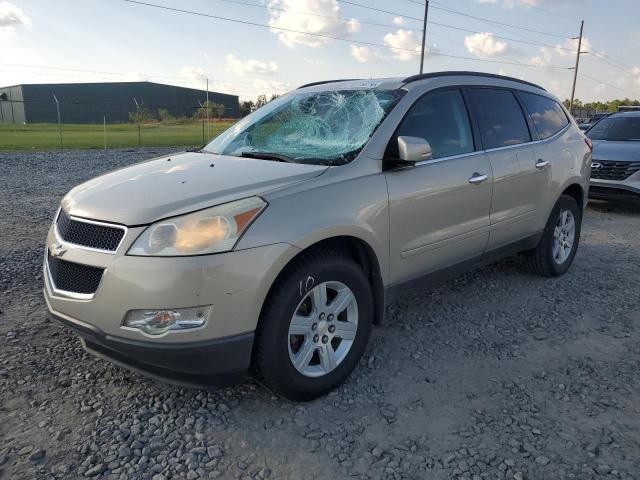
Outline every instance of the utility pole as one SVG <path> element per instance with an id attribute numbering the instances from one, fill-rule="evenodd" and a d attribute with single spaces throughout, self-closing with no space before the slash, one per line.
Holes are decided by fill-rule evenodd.
<path id="1" fill-rule="evenodd" d="M 209 106 L 210 108 L 209 101 L 209 94 L 208 81 L 208 77 L 206 80 L 206 104 L 205 102 L 206 107 L 206 111 L 207 137 L 207 142 L 210 137 L 209 118 Z"/>
<path id="2" fill-rule="evenodd" d="M 424 61 L 425 53 L 426 31 L 429 5 L 429 0 L 425 0 L 425 7 L 423 24 L 422 39 L 421 57 L 420 62 L 420 74 L 424 73 L 423 72 Z"/>
<path id="3" fill-rule="evenodd" d="M 581 53 L 581 47 L 583 35 L 584 20 L 582 20 L 580 26 L 580 31 L 578 39 L 578 47 L 576 55 L 576 61 L 574 71 L 573 83 L 572 88 L 570 102 L 570 106 L 569 110 L 571 115 L 573 115 L 573 108 L 575 92 L 578 71 L 579 63 Z"/>
<path id="4" fill-rule="evenodd" d="M 205 119 L 203 114 L 202 117 L 202 139 L 203 143 L 206 143 L 205 136 Z M 198 103 L 201 109 L 202 109 L 201 113 L 204 113 L 204 107 L 202 103 L 198 100 Z"/>
<path id="5" fill-rule="evenodd" d="M 140 118 L 140 114 L 139 112 L 140 106 L 136 98 L 134 96 L 134 100 L 136 107 L 136 117 L 137 121 L 138 133 L 139 147 L 141 147 L 141 137 Z"/>
<path id="6" fill-rule="evenodd" d="M 53 97 L 55 101 L 57 109 L 57 114 L 59 131 L 60 145 L 60 149 L 63 150 L 63 142 L 62 133 L 61 122 L 60 105 L 58 100 L 55 94 L 53 94 Z"/>

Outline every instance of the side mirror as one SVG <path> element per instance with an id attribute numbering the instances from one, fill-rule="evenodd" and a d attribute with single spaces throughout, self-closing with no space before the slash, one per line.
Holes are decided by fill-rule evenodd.
<path id="1" fill-rule="evenodd" d="M 432 150 L 428 141 L 424 138 L 409 136 L 399 136 L 397 140 L 398 141 L 399 159 L 404 162 L 413 163 L 432 159 Z"/>

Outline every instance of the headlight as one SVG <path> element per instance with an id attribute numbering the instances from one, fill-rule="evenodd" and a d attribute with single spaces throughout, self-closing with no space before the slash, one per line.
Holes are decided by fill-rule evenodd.
<path id="1" fill-rule="evenodd" d="M 128 255 L 149 256 L 178 256 L 208 254 L 229 251 L 233 248 L 242 234 L 253 220 L 254 220 L 268 204 L 258 197 L 250 197 L 192 213 L 164 220 L 151 225 L 141 234 L 128 251 Z"/>

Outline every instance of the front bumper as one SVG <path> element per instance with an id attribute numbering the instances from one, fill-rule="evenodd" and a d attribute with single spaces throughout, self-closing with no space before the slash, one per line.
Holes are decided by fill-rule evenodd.
<path id="1" fill-rule="evenodd" d="M 640 203 L 640 174 L 634 174 L 628 179 L 623 181 L 619 181 L 595 179 L 590 179 L 589 198 L 602 200 L 617 201 Z"/>
<path id="2" fill-rule="evenodd" d="M 222 386 L 232 384 L 243 378 L 249 367 L 254 335 L 250 333 L 210 341 L 172 344 L 157 344 L 121 339 L 106 334 L 97 328 L 52 312 L 53 317 L 78 334 L 85 350 L 94 355 L 126 368 L 156 379 L 181 386 L 196 387 Z"/>
<path id="3" fill-rule="evenodd" d="M 74 298 L 54 287 L 45 254 L 44 271 L 44 295 L 51 314 L 79 334 L 87 351 L 113 362 L 174 383 L 196 385 L 225 383 L 247 369 L 250 361 L 253 338 L 263 303 L 271 286 L 288 261 L 300 251 L 297 247 L 283 243 L 218 254 L 193 257 L 137 257 L 124 255 L 139 232 L 134 228 L 129 231 L 115 254 L 93 251 L 68 244 L 61 260 L 105 269 L 94 294 Z M 189 308 L 212 305 L 206 324 L 197 328 L 167 332 L 160 335 L 150 335 L 137 329 L 122 327 L 127 311 Z M 59 239 L 52 227 L 47 238 L 47 251 L 52 251 Z"/>

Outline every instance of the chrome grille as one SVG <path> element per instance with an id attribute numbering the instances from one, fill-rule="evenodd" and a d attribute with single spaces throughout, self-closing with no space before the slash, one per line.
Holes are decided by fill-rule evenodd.
<path id="1" fill-rule="evenodd" d="M 619 181 L 624 180 L 633 174 L 640 170 L 640 162 L 627 162 L 619 161 L 597 160 L 593 160 L 591 170 L 591 178 L 610 180 L 615 180 Z"/>
<path id="2" fill-rule="evenodd" d="M 48 252 L 47 255 L 48 269 L 53 287 L 57 290 L 74 293 L 88 295 L 95 293 L 101 280 L 104 269 L 102 268 L 75 263 L 67 261 L 54 257 Z"/>
<path id="3" fill-rule="evenodd" d="M 104 224 L 100 222 L 98 222 L 70 217 L 64 210 L 60 209 L 56 222 L 56 229 L 59 236 L 63 241 L 83 247 L 110 252 L 115 252 L 126 232 L 126 228 L 122 226 Z"/>

